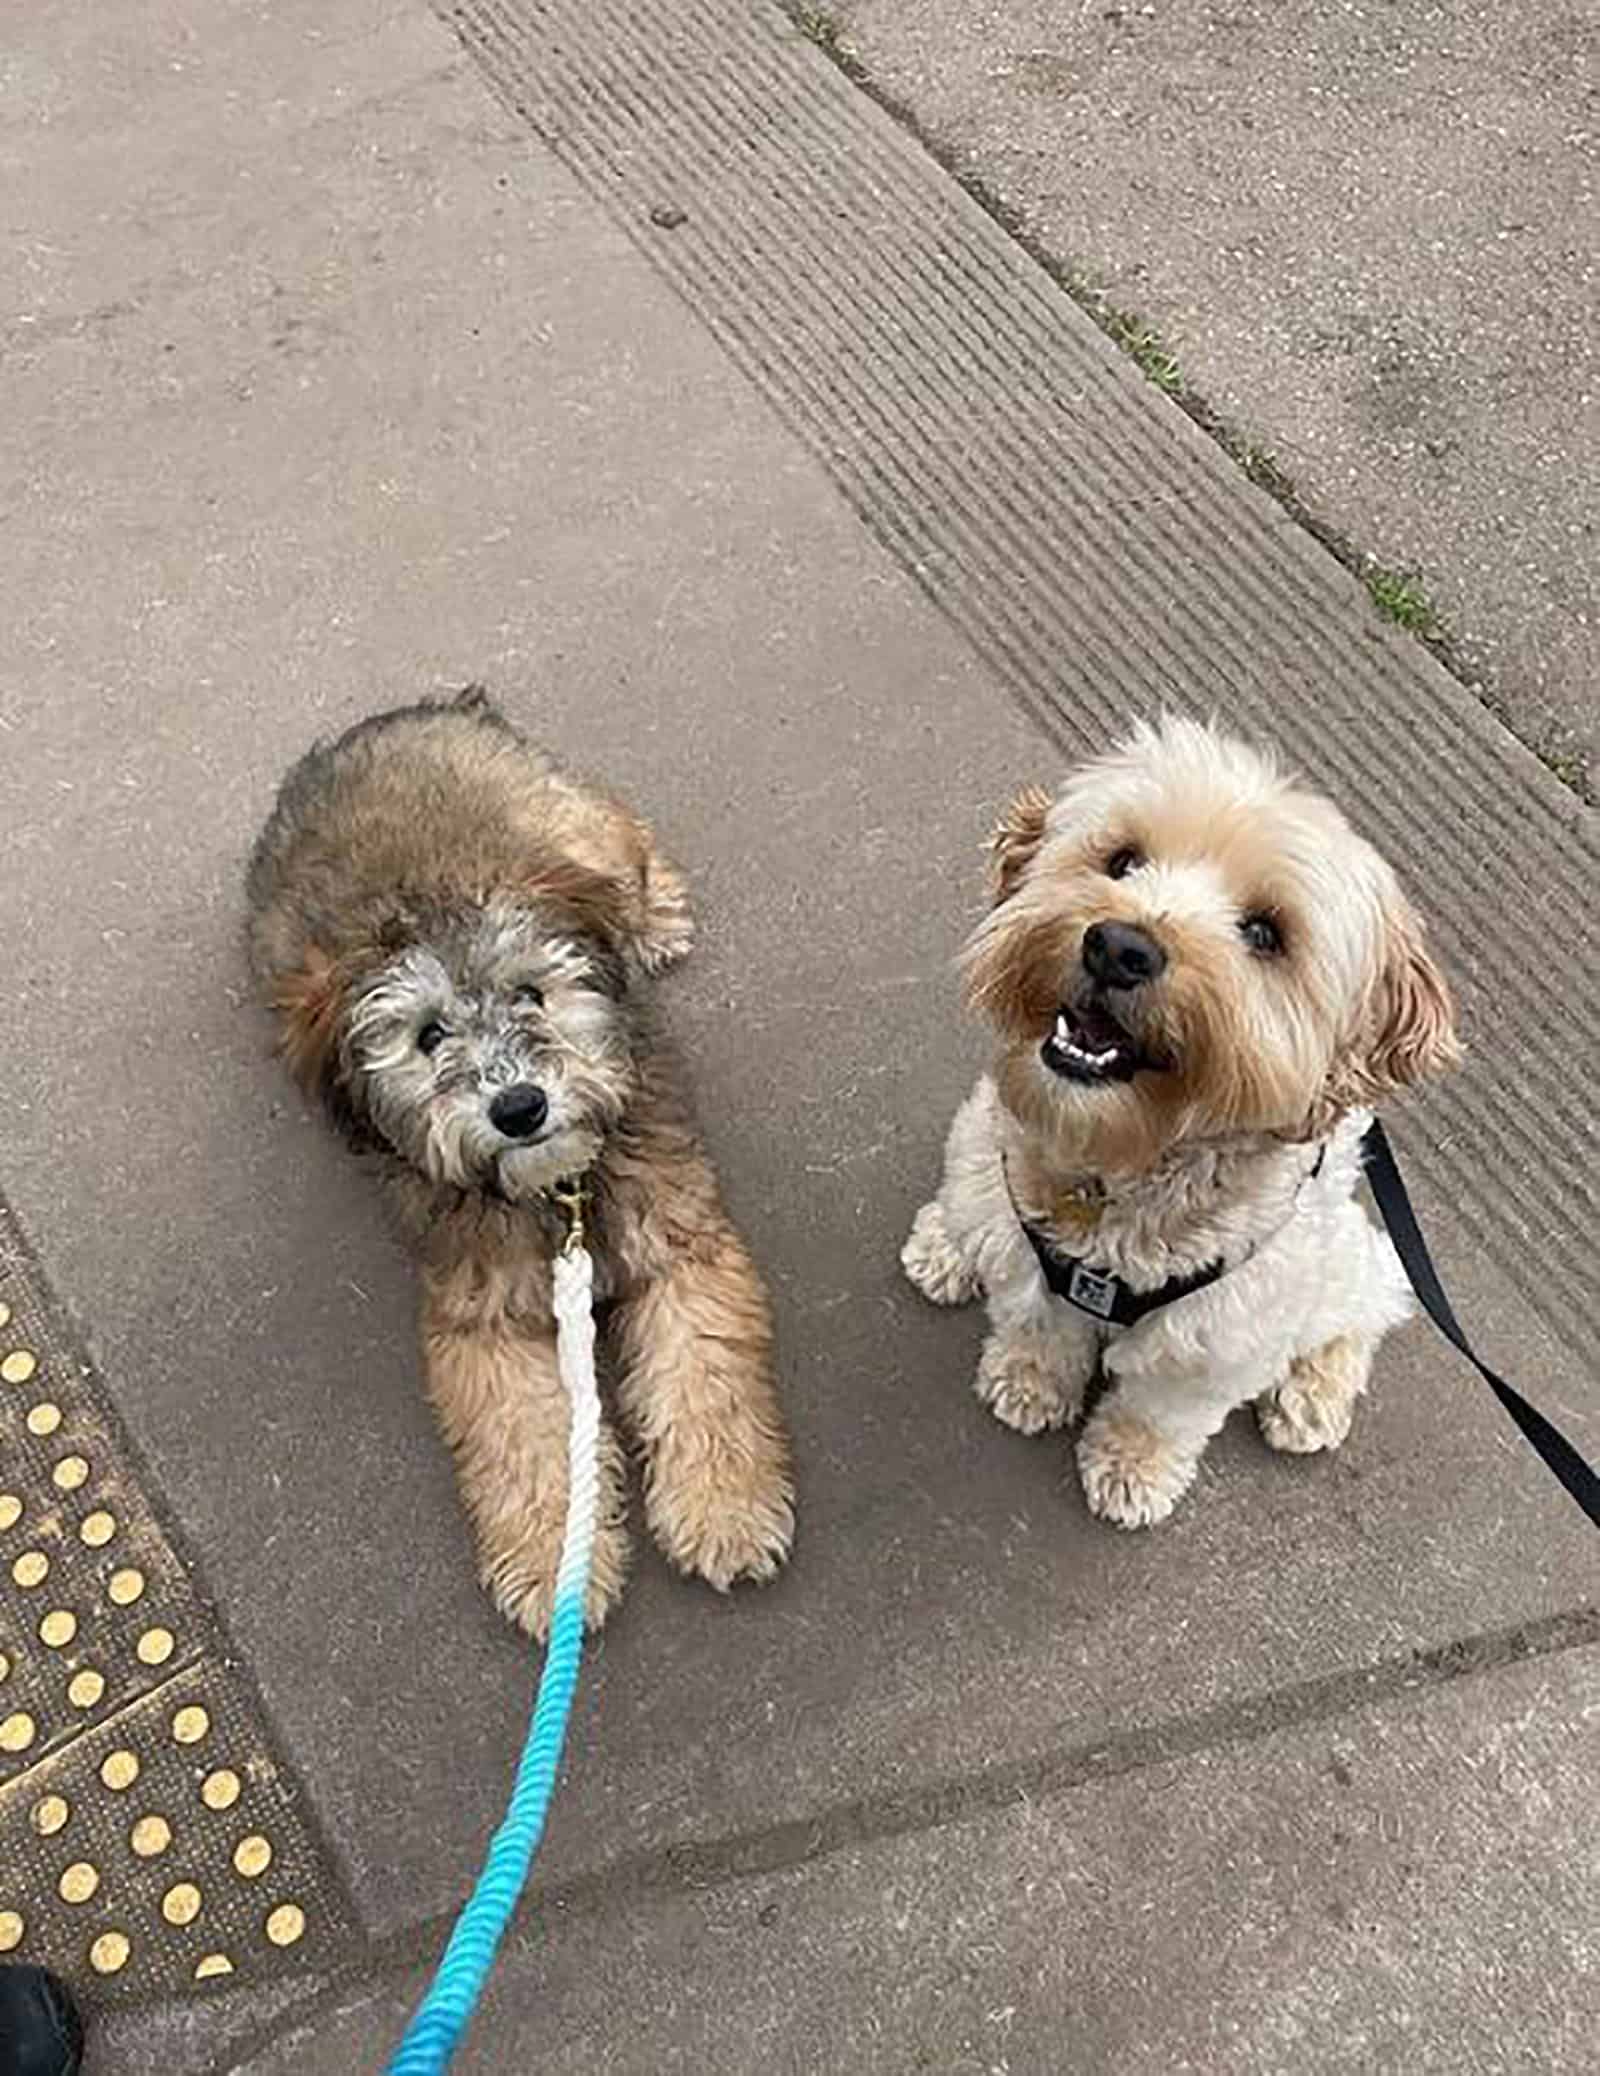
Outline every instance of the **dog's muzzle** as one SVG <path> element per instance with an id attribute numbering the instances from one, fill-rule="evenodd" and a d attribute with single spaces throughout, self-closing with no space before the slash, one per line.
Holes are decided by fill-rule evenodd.
<path id="1" fill-rule="evenodd" d="M 1060 1006 L 1053 1029 L 1041 1048 L 1042 1063 L 1060 1078 L 1084 1084 L 1126 1083 L 1142 1070 L 1158 1070 L 1165 1065 L 1120 1018 L 1110 998 L 1160 978 L 1167 964 L 1166 952 L 1153 936 L 1130 924 L 1108 920 L 1090 925 L 1084 934 L 1081 957 L 1085 984 Z"/>

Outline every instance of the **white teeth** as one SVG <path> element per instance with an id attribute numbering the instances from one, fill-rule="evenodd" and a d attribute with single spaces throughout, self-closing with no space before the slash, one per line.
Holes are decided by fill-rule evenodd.
<path id="1" fill-rule="evenodd" d="M 1072 1023 L 1064 1011 L 1058 1015 L 1053 1032 L 1053 1042 L 1060 1053 L 1072 1064 L 1095 1070 L 1102 1070 L 1112 1065 L 1119 1056 L 1120 1048 L 1115 1045 L 1097 1050 L 1085 1046 L 1074 1037 Z"/>

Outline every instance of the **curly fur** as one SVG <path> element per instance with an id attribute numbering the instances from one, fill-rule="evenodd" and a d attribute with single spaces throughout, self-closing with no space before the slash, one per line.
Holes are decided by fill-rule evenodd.
<path id="1" fill-rule="evenodd" d="M 1354 1201 L 1367 1102 L 1448 1067 L 1457 1056 L 1450 995 L 1389 867 L 1328 802 L 1297 787 L 1267 758 L 1192 723 L 1169 720 L 1074 774 L 1054 802 L 1035 789 L 1019 797 L 994 838 L 993 906 L 963 955 L 970 999 L 997 1031 L 998 1057 L 953 1122 L 939 1196 L 921 1210 L 901 1256 L 909 1278 L 937 1303 L 987 1295 L 991 1327 L 977 1375 L 978 1393 L 1004 1422 L 1030 1433 L 1072 1421 L 1101 1362 L 1111 1387 L 1078 1439 L 1077 1460 L 1091 1509 L 1126 1527 L 1162 1519 L 1193 1479 L 1205 1444 L 1235 1406 L 1254 1401 L 1269 1444 L 1301 1452 L 1341 1442 L 1379 1340 L 1411 1307 L 1394 1251 Z M 1048 1291 L 1018 1212 L 1058 1245 L 1144 1291 L 1221 1259 L 1227 1274 L 1126 1329 L 1104 1329 Z M 1166 961 L 1150 978 L 1111 985 L 1089 970 L 1087 932 L 1109 923 L 1136 930 Z M 1079 1054 L 1064 1073 L 1056 1032 L 1088 1029 L 1118 1063 L 1105 1077 Z"/>
<path id="2" fill-rule="evenodd" d="M 353 1145 L 378 1163 L 422 1270 L 421 1337 L 427 1386 L 476 1532 L 483 1582 L 507 1616 L 539 1635 L 547 1625 L 564 1514 L 566 1405 L 555 1362 L 549 1265 L 562 1233 L 550 1186 L 581 1174 L 590 1185 L 597 1293 L 609 1302 L 621 1408 L 645 1456 L 648 1521 L 673 1562 L 721 1587 L 776 1571 L 793 1535 L 788 1448 L 773 1378 L 771 1320 L 763 1283 L 726 1214 L 648 1000 L 648 976 L 688 950 L 692 933 L 684 887 L 644 823 L 617 802 L 568 780 L 473 689 L 450 704 L 420 704 L 370 718 L 303 758 L 288 776 L 249 865 L 250 948 L 289 1068 Z M 627 1559 L 621 1449 L 609 1424 L 602 1432 L 602 1503 L 588 1614 L 598 1624 L 619 1591 Z M 503 1104 L 512 1091 L 540 1106 L 536 1126 L 508 1129 Z"/>

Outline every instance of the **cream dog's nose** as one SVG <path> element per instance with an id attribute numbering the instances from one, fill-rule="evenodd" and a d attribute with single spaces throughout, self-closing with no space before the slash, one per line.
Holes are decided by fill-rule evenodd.
<path id="1" fill-rule="evenodd" d="M 1159 942 L 1135 926 L 1115 920 L 1092 924 L 1084 933 L 1082 956 L 1084 968 L 1096 982 L 1107 988 L 1130 988 L 1159 977 L 1168 960 Z"/>

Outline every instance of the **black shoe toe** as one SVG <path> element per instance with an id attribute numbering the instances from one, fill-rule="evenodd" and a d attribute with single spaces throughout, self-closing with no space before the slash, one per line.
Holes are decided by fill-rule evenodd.
<path id="1" fill-rule="evenodd" d="M 66 1987 L 56 1976 L 35 1965 L 0 1966 L 0 2069 L 8 2076 L 76 2076 L 82 2064 L 83 2026 Z"/>

